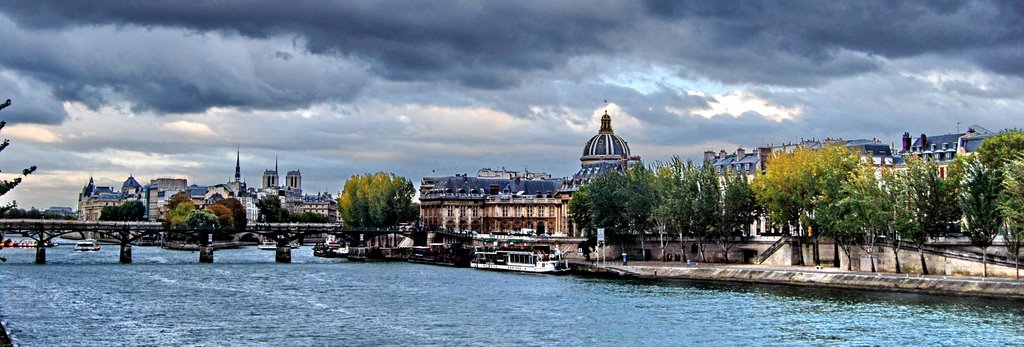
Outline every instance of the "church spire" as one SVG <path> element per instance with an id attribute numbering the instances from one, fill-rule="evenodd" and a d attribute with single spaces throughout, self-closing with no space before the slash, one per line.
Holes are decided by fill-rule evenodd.
<path id="1" fill-rule="evenodd" d="M 235 177 L 234 175 L 235 182 L 237 182 L 241 181 L 240 168 L 240 149 L 239 147 L 236 151 L 236 158 Z"/>
<path id="2" fill-rule="evenodd" d="M 601 127 L 599 131 L 599 134 L 612 134 L 613 132 L 611 125 L 611 118 L 606 109 L 605 112 L 601 119 Z"/>

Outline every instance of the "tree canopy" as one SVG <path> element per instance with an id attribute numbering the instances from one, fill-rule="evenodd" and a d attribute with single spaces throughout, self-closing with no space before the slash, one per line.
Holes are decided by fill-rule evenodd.
<path id="1" fill-rule="evenodd" d="M 412 201 L 415 191 L 411 181 L 403 177 L 397 176 L 391 173 L 378 172 L 373 174 L 352 175 L 345 183 L 342 194 L 338 199 L 338 205 L 339 213 L 346 226 L 355 227 L 389 227 L 414 220 L 418 214 L 418 210 Z"/>
<path id="2" fill-rule="evenodd" d="M 9 180 L 5 179 L 0 181 L 0 196 L 2 196 L 10 191 L 20 184 L 26 176 L 36 171 L 37 167 L 33 165 L 33 166 L 22 170 L 20 176 L 14 178 Z M 16 202 L 12 202 L 0 207 L 0 215 L 4 214 L 7 211 L 17 206 Z M 0 144 L 0 153 L 10 145 L 9 139 L 4 139 Z M 0 103 L 0 110 L 3 110 L 11 105 L 11 100 L 7 98 L 6 102 Z M 5 121 L 0 121 L 0 132 L 5 127 L 6 123 Z"/>

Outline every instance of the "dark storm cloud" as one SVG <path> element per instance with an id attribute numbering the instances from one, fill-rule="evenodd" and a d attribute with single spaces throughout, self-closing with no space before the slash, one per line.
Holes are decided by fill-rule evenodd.
<path id="1" fill-rule="evenodd" d="M 941 55 L 967 60 L 998 74 L 1024 76 L 1024 3 L 1017 1 L 998 2 L 790 1 L 679 1 L 554 3 L 542 2 L 293 2 L 285 4 L 275 1 L 227 2 L 140 1 L 74 2 L 9 1 L 0 3 L 0 11 L 14 22 L 5 31 L 5 39 L 29 36 L 22 50 L 6 50 L 0 57 L 4 66 L 49 84 L 57 97 L 96 106 L 124 99 L 140 108 L 172 113 L 201 111 L 216 106 L 288 110 L 320 102 L 348 102 L 361 93 L 374 75 L 390 81 L 426 82 L 483 91 L 508 91 L 537 82 L 567 78 L 565 68 L 580 57 L 592 57 L 599 72 L 614 58 L 677 66 L 683 78 L 705 78 L 730 84 L 748 83 L 793 86 L 818 86 L 836 78 L 880 70 L 881 58 L 895 59 L 925 55 Z M 221 64 L 248 54 L 159 36 L 162 31 L 185 37 L 210 33 L 225 40 L 240 40 L 266 56 L 256 58 L 253 76 L 240 76 Z M 105 63 L 128 65 L 118 70 L 99 62 L 87 69 L 78 62 L 103 53 L 113 41 L 120 41 L 123 51 L 134 47 L 184 53 L 180 59 L 150 61 L 145 54 L 107 55 Z M 341 64 L 344 71 L 324 85 L 301 85 L 309 76 L 267 78 L 261 74 L 289 75 L 296 69 L 315 71 Z M 66 51 L 59 41 L 83 39 L 95 48 Z M 199 63 L 210 71 L 194 77 L 184 65 Z M 266 44 L 267 40 L 289 41 L 297 51 L 281 48 L 281 42 Z M 189 61 L 198 54 L 212 57 L 200 62 Z M 301 53 L 316 56 L 298 62 Z M 454 96 L 451 101 L 474 103 Z M 95 39 L 96 32 L 113 32 Z M 142 36 L 132 43 L 131 32 Z M 53 58 L 71 53 L 72 59 Z"/>
<path id="2" fill-rule="evenodd" d="M 806 58 L 812 63 L 828 63 L 844 50 L 893 58 L 908 57 L 931 53 L 957 55 L 964 54 L 994 72 L 1024 77 L 1024 1 L 950 1 L 919 2 L 905 1 L 850 1 L 846 2 L 794 1 L 781 2 L 771 1 L 676 1 L 650 0 L 645 3 L 646 12 L 665 21 L 690 23 L 707 37 L 721 42 L 723 46 L 741 45 L 751 48 L 761 47 L 770 54 L 787 53 Z"/>

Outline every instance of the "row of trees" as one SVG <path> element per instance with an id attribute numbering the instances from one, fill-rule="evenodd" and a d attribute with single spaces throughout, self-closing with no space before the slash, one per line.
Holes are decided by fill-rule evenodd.
<path id="1" fill-rule="evenodd" d="M 408 179 L 389 173 L 379 172 L 373 174 L 353 175 L 345 183 L 342 194 L 338 199 L 340 215 L 347 227 L 389 227 L 414 220 L 418 214 L 418 206 L 411 201 L 415 191 L 413 185 Z"/>
<path id="2" fill-rule="evenodd" d="M 592 233 L 597 228 L 605 228 L 610 241 L 623 243 L 656 229 L 661 233 L 678 233 L 683 240 L 695 239 L 701 259 L 705 259 L 705 242 L 716 242 L 726 255 L 748 226 L 760 215 L 766 216 L 770 224 L 785 235 L 796 234 L 806 236 L 813 244 L 813 262 L 820 263 L 818 244 L 823 237 L 835 240 L 837 256 L 845 254 L 849 269 L 854 248 L 859 248 L 872 258 L 880 242 L 888 245 L 895 254 L 907 242 L 917 247 L 923 273 L 928 273 L 923 247 L 932 237 L 962 230 L 983 253 L 984 272 L 987 276 L 987 249 L 999 233 L 1003 232 L 1010 255 L 1018 256 L 1024 229 L 1024 135 L 1018 131 L 1007 131 L 987 139 L 976 155 L 957 158 L 943 171 L 936 162 L 907 156 L 905 170 L 876 166 L 842 144 L 831 144 L 817 149 L 803 148 L 770 157 L 765 171 L 748 184 L 745 176 L 728 172 L 720 175 L 708 162 L 701 166 L 675 158 L 670 162 L 650 167 L 635 165 L 624 172 L 599 176 L 578 191 L 569 206 L 572 219 L 577 226 Z M 898 256 L 895 271 L 901 272 Z M 791 228 L 801 228 L 798 234 Z"/>
<path id="3" fill-rule="evenodd" d="M 140 221 L 145 219 L 146 211 L 146 206 L 141 201 L 135 200 L 131 200 L 119 206 L 105 206 L 101 211 L 99 220 L 104 221 Z"/>
<path id="4" fill-rule="evenodd" d="M 247 223 L 247 216 L 244 207 L 239 200 L 233 198 L 225 199 L 209 205 L 202 209 L 198 209 L 187 194 L 183 192 L 174 195 L 168 201 L 167 205 L 169 210 L 164 219 L 164 224 L 173 229 L 180 229 L 185 228 L 203 230 L 210 230 L 228 228 L 239 230 L 244 229 Z"/>
<path id="5" fill-rule="evenodd" d="M 314 212 L 308 212 L 294 213 L 283 207 L 278 196 L 268 196 L 256 201 L 256 206 L 259 212 L 261 222 L 272 223 L 286 223 L 290 222 L 301 223 L 329 223 L 328 217 Z"/>
<path id="6" fill-rule="evenodd" d="M 61 220 L 73 220 L 76 218 L 73 214 L 69 215 L 47 211 L 41 211 L 34 207 L 27 210 L 21 208 L 13 207 L 0 215 L 0 219 L 38 219 Z"/>
<path id="7" fill-rule="evenodd" d="M 570 216 L 577 226 L 591 233 L 598 228 L 605 228 L 608 241 L 624 244 L 639 236 L 649 234 L 653 228 L 657 230 L 663 245 L 665 233 L 677 233 L 683 240 L 695 238 L 699 256 L 706 262 L 705 243 L 715 242 L 722 250 L 728 263 L 728 253 L 741 238 L 746 227 L 753 223 L 760 210 L 745 176 L 730 173 L 723 177 L 719 176 L 711 165 L 698 166 L 677 157 L 668 163 L 648 168 L 641 164 L 632 166 L 621 174 L 617 172 L 598 176 L 575 193 L 569 207 Z M 640 237 L 642 249 L 646 248 L 644 244 L 646 237 Z"/>

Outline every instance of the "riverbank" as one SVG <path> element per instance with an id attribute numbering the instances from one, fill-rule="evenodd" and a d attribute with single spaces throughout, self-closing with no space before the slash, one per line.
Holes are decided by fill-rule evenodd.
<path id="1" fill-rule="evenodd" d="M 0 321 L 0 347 L 8 347 L 12 346 L 12 344 L 8 335 L 6 331 L 6 328 L 2 321 Z"/>
<path id="2" fill-rule="evenodd" d="M 629 265 L 613 264 L 602 266 L 578 262 L 572 264 L 574 273 L 588 275 L 712 282 L 735 282 L 849 289 L 903 292 L 1017 299 L 1024 300 L 1024 282 L 1014 279 L 948 276 L 926 276 L 915 274 L 875 273 L 850 271 L 834 268 L 798 267 L 773 267 L 753 265 L 703 265 L 690 267 L 676 263 L 650 262 L 633 262 Z"/>

